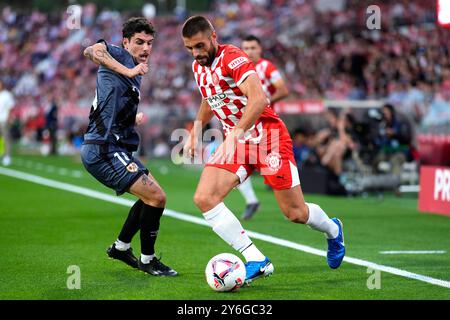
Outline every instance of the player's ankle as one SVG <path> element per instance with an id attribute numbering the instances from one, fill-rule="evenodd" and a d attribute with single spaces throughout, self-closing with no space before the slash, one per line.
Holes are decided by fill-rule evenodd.
<path id="1" fill-rule="evenodd" d="M 120 251 L 124 251 L 128 250 L 131 246 L 131 243 L 127 243 L 122 241 L 118 239 L 115 242 L 115 248 Z"/>
<path id="2" fill-rule="evenodd" d="M 265 260 L 265 256 L 260 252 L 256 246 L 253 243 L 251 244 L 241 251 L 241 253 L 244 257 L 247 262 L 250 261 L 261 261 Z"/>
<path id="3" fill-rule="evenodd" d="M 150 262 L 155 256 L 154 254 L 150 255 L 146 255 L 142 254 L 141 255 L 140 259 L 141 263 L 146 264 L 150 263 Z"/>

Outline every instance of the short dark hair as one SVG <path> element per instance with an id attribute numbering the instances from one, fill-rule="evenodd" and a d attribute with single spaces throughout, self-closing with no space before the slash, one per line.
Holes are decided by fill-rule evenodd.
<path id="1" fill-rule="evenodd" d="M 303 126 L 295 129 L 293 133 L 293 136 L 302 135 L 308 137 L 312 135 L 311 130 L 307 127 Z"/>
<path id="2" fill-rule="evenodd" d="M 253 35 L 249 35 L 247 36 L 242 40 L 245 41 L 256 41 L 260 46 L 261 44 L 261 40 L 257 37 Z"/>
<path id="3" fill-rule="evenodd" d="M 389 103 L 387 103 L 383 105 L 383 109 L 384 108 L 388 109 L 391 113 L 394 118 L 396 115 L 396 111 L 393 105 Z"/>
<path id="4" fill-rule="evenodd" d="M 200 32 L 210 31 L 214 31 L 214 28 L 211 23 L 208 19 L 202 16 L 193 16 L 189 18 L 188 18 L 183 25 L 182 30 L 182 36 L 188 38 L 189 38 L 195 35 Z"/>
<path id="5" fill-rule="evenodd" d="M 131 39 L 135 33 L 137 33 L 144 32 L 153 36 L 154 36 L 156 32 L 154 27 L 151 22 L 149 22 L 146 18 L 142 17 L 133 17 L 129 19 L 123 24 L 122 35 L 123 33 L 123 38 L 126 38 Z"/>

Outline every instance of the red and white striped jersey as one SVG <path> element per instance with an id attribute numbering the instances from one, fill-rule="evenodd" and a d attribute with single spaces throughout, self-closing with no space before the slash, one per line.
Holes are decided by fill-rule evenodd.
<path id="1" fill-rule="evenodd" d="M 272 62 L 266 59 L 260 59 L 255 66 L 256 71 L 261 81 L 263 89 L 269 99 L 271 99 L 272 95 L 275 93 L 276 89 L 274 83 L 281 79 L 281 75 L 280 73 Z"/>
<path id="2" fill-rule="evenodd" d="M 194 59 L 193 66 L 194 76 L 202 96 L 207 101 L 213 112 L 222 124 L 226 135 L 234 128 L 241 118 L 247 104 L 247 97 L 239 90 L 239 85 L 251 74 L 256 73 L 254 64 L 242 50 L 232 45 L 219 45 L 215 58 L 211 66 L 200 66 Z M 245 133 L 244 140 L 248 142 L 257 143 L 260 141 L 262 135 L 263 121 L 281 121 L 278 116 L 269 105 L 269 100 L 268 104 L 260 117 L 252 127 Z"/>

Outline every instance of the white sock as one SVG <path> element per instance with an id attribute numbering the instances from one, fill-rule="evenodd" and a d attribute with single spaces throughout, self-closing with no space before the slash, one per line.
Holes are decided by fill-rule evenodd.
<path id="1" fill-rule="evenodd" d="M 237 188 L 245 199 L 247 205 L 250 204 L 258 203 L 259 202 L 257 198 L 254 190 L 252 184 L 251 179 L 249 176 L 244 182 L 240 184 Z"/>
<path id="2" fill-rule="evenodd" d="M 121 241 L 122 240 L 117 239 L 115 242 L 115 248 L 120 251 L 125 251 L 129 249 L 131 245 L 130 243 L 126 243 Z"/>
<path id="3" fill-rule="evenodd" d="M 258 250 L 256 246 L 252 243 L 250 246 L 242 250 L 241 252 L 247 262 L 250 261 L 261 261 L 265 260 L 265 256 Z"/>
<path id="4" fill-rule="evenodd" d="M 311 203 L 306 203 L 309 209 L 309 218 L 306 224 L 311 227 L 311 228 L 325 233 L 328 239 L 333 239 L 337 237 L 339 232 L 339 228 L 327 215 L 318 205 Z"/>
<path id="5" fill-rule="evenodd" d="M 142 263 L 147 264 L 154 258 L 154 254 L 152 255 L 147 255 L 141 254 L 141 255 L 140 259 Z"/>
<path id="6" fill-rule="evenodd" d="M 203 214 L 205 219 L 211 226 L 216 234 L 236 250 L 242 253 L 247 261 L 259 261 L 264 260 L 264 256 L 256 247 L 246 233 L 238 219 L 234 215 L 225 205 L 222 201 L 217 206 Z"/>

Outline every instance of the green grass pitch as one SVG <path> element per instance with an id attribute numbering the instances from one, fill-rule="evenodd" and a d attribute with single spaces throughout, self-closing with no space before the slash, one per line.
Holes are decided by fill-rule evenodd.
<path id="1" fill-rule="evenodd" d="M 234 252 L 210 228 L 163 216 L 157 244 L 157 254 L 162 253 L 164 262 L 176 269 L 181 274 L 175 278 L 157 278 L 132 269 L 117 261 L 107 259 L 105 250 L 115 239 L 128 212 L 128 207 L 40 185 L 0 174 L 0 299 L 242 299 L 450 299 L 450 289 L 384 272 L 380 275 L 380 289 L 368 289 L 367 283 L 369 275 L 367 268 L 345 262 L 338 270 L 329 270 L 325 258 L 258 240 L 254 242 L 274 262 L 275 272 L 272 277 L 257 281 L 250 286 L 233 293 L 215 293 L 205 282 L 204 271 L 207 261 L 214 255 L 223 252 Z M 417 211 L 417 200 L 412 197 L 397 198 L 393 196 L 361 198 L 339 198 L 306 194 L 306 201 L 318 203 L 331 216 L 337 216 L 344 222 L 347 256 L 353 257 L 439 279 L 450 281 L 450 217 L 422 214 Z M 250 222 L 243 222 L 244 228 L 326 251 L 326 241 L 323 235 L 304 226 L 293 224 L 284 219 L 271 192 L 266 189 L 261 178 L 256 176 L 253 184 L 262 203 L 260 212 Z M 14 159 L 13 169 L 107 193 L 113 195 L 113 191 L 102 186 L 85 172 L 77 157 L 42 157 L 21 155 Z M 147 164 L 166 192 L 168 197 L 167 208 L 200 217 L 202 216 L 191 201 L 201 170 L 175 165 L 165 160 L 152 160 Z M 81 289 L 69 290 L 66 283 L 69 276 L 66 269 L 71 265 L 79 266 L 81 274 Z M 445 254 L 427 255 L 383 255 L 378 252 L 386 250 L 446 250 Z M 239 216 L 245 205 L 238 191 L 233 191 L 225 202 Z M 139 237 L 133 243 L 134 253 L 139 254 Z"/>

